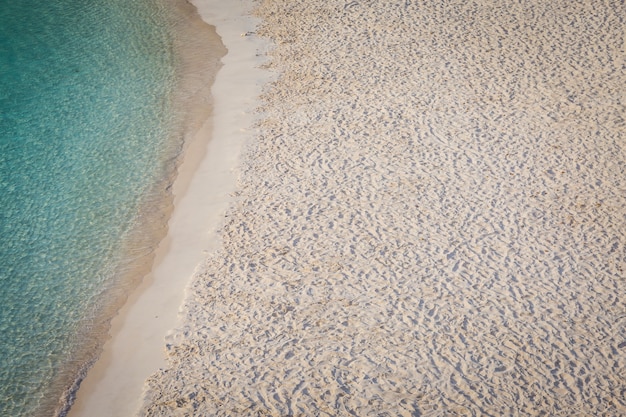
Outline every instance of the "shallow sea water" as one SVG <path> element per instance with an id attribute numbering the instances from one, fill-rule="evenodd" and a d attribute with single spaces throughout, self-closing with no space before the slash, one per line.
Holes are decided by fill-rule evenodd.
<path id="1" fill-rule="evenodd" d="M 94 357 L 103 314 L 123 298 L 125 275 L 150 254 L 158 233 L 141 231 L 147 222 L 165 224 L 167 189 L 181 145 L 171 107 L 176 64 L 166 2 L 111 0 L 104 1 L 58 0 L 49 2 L 0 0 L 0 381 L 0 416 L 51 415 L 80 373 Z"/>

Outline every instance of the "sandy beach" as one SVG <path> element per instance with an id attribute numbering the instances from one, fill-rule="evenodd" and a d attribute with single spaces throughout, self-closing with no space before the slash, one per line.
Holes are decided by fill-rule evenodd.
<path id="1" fill-rule="evenodd" d="M 254 5 L 241 0 L 224 7 L 213 0 L 196 1 L 202 18 L 214 25 L 230 53 L 247 44 L 259 56 L 269 55 L 264 75 L 244 69 L 239 78 L 216 80 L 213 139 L 233 137 L 244 128 L 236 179 L 212 247 L 187 288 L 178 323 L 165 341 L 166 363 L 147 380 L 139 416 L 342 415 L 368 416 L 467 415 L 626 415 L 626 194 L 624 5 L 616 1 L 438 1 L 260 0 L 254 3 L 255 20 L 245 15 Z M 244 78 L 254 84 L 239 101 L 228 101 Z M 232 103 L 232 120 L 220 115 L 220 103 Z M 223 58 L 225 72 L 237 57 L 228 54 Z M 247 111 L 257 106 L 257 123 Z"/>

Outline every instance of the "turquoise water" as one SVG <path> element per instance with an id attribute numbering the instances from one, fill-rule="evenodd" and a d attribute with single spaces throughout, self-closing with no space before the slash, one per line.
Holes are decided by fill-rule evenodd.
<path id="1" fill-rule="evenodd" d="M 163 223 L 163 206 L 174 159 L 180 150 L 171 109 L 171 88 L 175 84 L 176 64 L 165 4 L 150 0 L 0 0 L 0 416 L 51 415 L 79 372 L 94 358 L 102 312 L 112 305 L 124 275 L 157 244 L 149 232 L 142 242 L 137 231 L 155 219 Z"/>

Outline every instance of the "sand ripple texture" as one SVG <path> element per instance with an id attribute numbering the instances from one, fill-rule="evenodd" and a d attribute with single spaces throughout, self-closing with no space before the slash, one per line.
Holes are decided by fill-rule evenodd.
<path id="1" fill-rule="evenodd" d="M 553 416 L 626 415 L 626 153 L 624 32 L 626 7 L 622 1 L 470 1 L 263 0 L 257 8 L 265 23 L 256 33 L 273 39 L 272 64 L 281 77 L 265 90 L 261 132 L 246 152 L 237 199 L 224 222 L 224 249 L 210 258 L 190 289 L 184 310 L 185 322 L 168 345 L 169 367 L 151 378 L 142 414 L 153 416 L 341 416 L 548 415 Z"/>

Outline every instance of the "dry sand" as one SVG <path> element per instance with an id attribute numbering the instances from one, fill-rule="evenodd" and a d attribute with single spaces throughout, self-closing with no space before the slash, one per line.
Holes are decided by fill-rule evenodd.
<path id="1" fill-rule="evenodd" d="M 626 7 L 618 1 L 470 1 L 408 0 L 384 2 L 337 0 L 262 0 L 256 12 L 264 22 L 250 38 L 267 37 L 277 46 L 271 53 L 271 66 L 280 76 L 263 94 L 261 130 L 245 149 L 236 195 L 220 232 L 224 246 L 209 256 L 186 293 L 182 323 L 167 343 L 167 367 L 149 378 L 141 416 L 329 415 L 381 416 L 386 415 L 626 415 L 626 153 L 624 32 Z"/>

